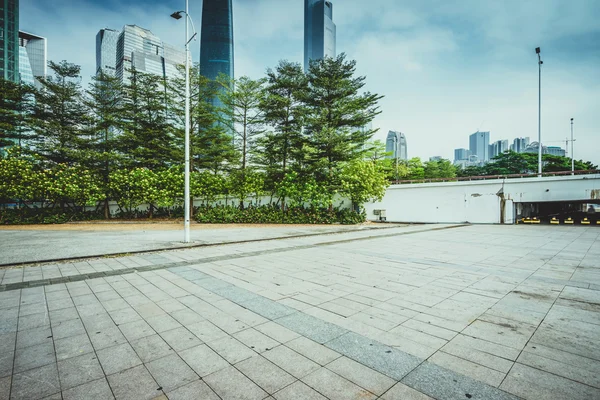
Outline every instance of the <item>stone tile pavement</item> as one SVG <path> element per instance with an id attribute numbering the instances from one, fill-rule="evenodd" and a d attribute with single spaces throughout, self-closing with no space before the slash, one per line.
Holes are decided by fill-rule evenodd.
<path id="1" fill-rule="evenodd" d="M 600 233 L 596 227 L 509 226 L 427 227 L 396 228 L 375 233 L 355 232 L 336 235 L 172 251 L 154 254 L 1 270 L 4 291 L 0 292 L 0 399 L 45 399 L 364 399 L 589 399 L 600 398 Z M 122 266 L 112 275 L 94 275 L 115 262 Z M 44 277 L 45 266 L 61 272 L 56 278 Z"/>

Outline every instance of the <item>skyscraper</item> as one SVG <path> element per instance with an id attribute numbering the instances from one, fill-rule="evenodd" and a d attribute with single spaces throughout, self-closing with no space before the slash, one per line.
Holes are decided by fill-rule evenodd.
<path id="1" fill-rule="evenodd" d="M 115 76 L 116 72 L 117 46 L 120 34 L 120 32 L 116 30 L 105 28 L 107 29 L 101 29 L 96 36 L 96 72 L 97 76 L 101 72 L 108 75 Z"/>
<path id="2" fill-rule="evenodd" d="M 386 152 L 391 153 L 388 158 L 407 161 L 408 160 L 407 153 L 407 143 L 405 135 L 403 133 L 395 131 L 389 131 L 386 141 Z"/>
<path id="3" fill-rule="evenodd" d="M 508 140 L 500 140 L 495 142 L 489 146 L 489 158 L 491 159 L 509 150 L 508 144 Z"/>
<path id="4" fill-rule="evenodd" d="M 19 40 L 18 36 L 19 30 L 19 0 L 0 0 L 0 77 L 17 83 L 19 82 Z"/>
<path id="5" fill-rule="evenodd" d="M 34 86 L 39 89 L 43 87 L 36 77 L 45 77 L 47 74 L 47 43 L 46 38 L 20 31 L 19 32 L 19 68 L 20 82 Z"/>
<path id="6" fill-rule="evenodd" d="M 112 55 L 115 50 L 115 74 L 123 83 L 128 83 L 133 67 L 137 71 L 156 75 L 165 78 L 177 76 L 177 65 L 185 64 L 185 51 L 164 43 L 149 30 L 133 25 L 125 25 L 119 34 L 116 46 L 116 51 L 109 40 L 106 30 L 101 30 L 97 36 L 97 58 L 96 62 L 97 68 L 105 68 L 108 72 L 112 66 Z M 111 42 L 114 38 L 114 33 L 110 33 Z"/>
<path id="7" fill-rule="evenodd" d="M 304 27 L 304 67 L 307 72 L 311 60 L 321 59 L 325 57 L 336 57 L 336 26 L 333 22 L 333 6 L 330 1 L 322 0 L 305 0 Z"/>
<path id="8" fill-rule="evenodd" d="M 232 79 L 234 78 L 234 50 L 233 19 L 232 0 L 203 0 L 201 35 L 200 48 L 200 74 L 205 77 L 213 81 L 222 73 Z M 221 103 L 218 99 L 214 99 L 214 104 L 220 107 Z"/>
<path id="9" fill-rule="evenodd" d="M 468 149 L 460 148 L 454 150 L 454 160 L 455 162 L 459 161 L 468 160 L 469 158 L 470 153 Z"/>
<path id="10" fill-rule="evenodd" d="M 475 155 L 480 163 L 484 163 L 490 160 L 489 153 L 489 144 L 490 132 L 480 132 L 478 131 L 469 136 L 469 148 L 471 156 Z"/>
<path id="11" fill-rule="evenodd" d="M 510 150 L 518 153 L 522 153 L 526 149 L 530 142 L 530 138 L 528 137 L 524 137 L 526 138 L 515 138 L 512 145 L 510 146 Z"/>

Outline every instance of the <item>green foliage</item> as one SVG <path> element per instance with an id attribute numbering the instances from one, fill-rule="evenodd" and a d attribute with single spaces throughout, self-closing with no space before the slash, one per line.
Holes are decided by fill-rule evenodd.
<path id="1" fill-rule="evenodd" d="M 365 145 L 376 131 L 363 129 L 380 113 L 377 103 L 383 97 L 369 92 L 359 93 L 365 84 L 365 77 L 355 77 L 356 61 L 346 61 L 345 53 L 335 58 L 328 57 L 318 60 L 312 60 L 307 75 L 308 85 L 303 98 L 306 111 L 304 138 L 309 148 L 304 150 L 309 170 L 328 192 L 335 192 L 340 187 L 339 174 L 343 164 L 363 157 Z"/>
<path id="2" fill-rule="evenodd" d="M 228 223 L 297 224 L 356 224 L 364 222 L 366 218 L 365 213 L 357 213 L 353 211 L 345 209 L 330 210 L 327 208 L 306 208 L 299 206 L 289 207 L 284 211 L 279 207 L 272 205 L 265 205 L 261 206 L 251 206 L 244 209 L 233 206 L 205 206 L 198 209 L 195 214 L 196 221 L 203 223 Z"/>
<path id="3" fill-rule="evenodd" d="M 156 173 L 146 168 L 136 168 L 129 170 L 122 169 L 111 172 L 110 176 L 109 187 L 112 198 L 116 199 L 118 205 L 120 210 L 128 214 L 132 214 L 136 208 L 143 204 L 149 204 L 158 202 L 161 198 L 161 192 L 158 185 L 158 178 Z"/>
<path id="4" fill-rule="evenodd" d="M 97 177 L 93 176 L 91 172 L 77 167 L 69 166 L 65 164 L 59 164 L 51 169 L 42 171 L 39 178 L 40 187 L 43 189 L 43 200 L 56 204 L 72 203 L 77 207 L 82 207 L 86 205 L 93 205 L 104 196 L 98 182 Z"/>
<path id="5" fill-rule="evenodd" d="M 34 167 L 33 163 L 25 159 L 10 157 L 6 159 L 0 159 L 0 201 L 20 200 L 21 199 L 30 200 L 35 197 L 39 179 L 38 174 L 34 171 Z"/>
<path id="6" fill-rule="evenodd" d="M 157 79 L 155 75 L 140 72 L 135 70 L 127 71 L 130 76 L 130 81 L 124 88 L 121 126 L 123 131 L 119 134 L 118 149 L 124 157 L 124 165 L 128 167 L 156 169 L 167 168 L 175 159 L 173 147 L 173 127 L 167 115 L 166 89 L 165 82 L 161 79 Z"/>
<path id="7" fill-rule="evenodd" d="M 6 148 L 22 142 L 23 140 L 28 139 L 31 133 L 27 131 L 27 126 L 31 121 L 31 113 L 33 88 L 26 85 L 20 85 L 8 80 L 0 78 L 0 156 L 2 156 Z"/>
<path id="8" fill-rule="evenodd" d="M 48 65 L 53 72 L 53 76 L 38 78 L 44 89 L 35 91 L 35 103 L 32 121 L 32 127 L 35 132 L 33 152 L 49 165 L 60 164 L 76 165 L 80 163 L 85 163 L 85 150 L 89 149 L 88 133 L 86 129 L 89 123 L 89 116 L 87 108 L 82 100 L 82 91 L 80 83 L 80 66 L 63 61 L 59 63 L 50 61 Z"/>
<path id="9" fill-rule="evenodd" d="M 250 162 L 256 140 L 264 131 L 264 114 L 260 106 L 263 100 L 265 79 L 253 80 L 246 76 L 244 76 L 237 80 L 229 80 L 227 77 L 220 76 L 220 83 L 225 90 L 219 91 L 219 98 L 223 104 L 223 108 L 220 112 L 222 122 L 234 135 L 233 141 L 236 151 L 241 155 L 240 166 L 240 170 L 245 170 Z"/>
<path id="10" fill-rule="evenodd" d="M 379 167 L 376 163 L 369 161 L 356 160 L 345 165 L 341 173 L 341 181 L 342 193 L 349 197 L 353 204 L 360 207 L 366 202 L 371 201 L 381 201 L 389 184 L 383 169 Z"/>

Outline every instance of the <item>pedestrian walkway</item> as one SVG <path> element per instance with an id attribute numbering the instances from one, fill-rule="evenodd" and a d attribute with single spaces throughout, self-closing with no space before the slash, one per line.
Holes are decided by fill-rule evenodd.
<path id="1" fill-rule="evenodd" d="M 0 293 L 0 399 L 107 399 L 429 399 L 600 399 L 600 243 L 598 229 L 581 227 L 481 226 L 421 226 L 198 248 L 131 256 L 3 270 L 4 291 Z M 62 275 L 53 278 L 43 275 L 55 267 Z M 108 268 L 116 260 L 123 268 Z M 62 276 L 66 264 L 72 273 Z"/>

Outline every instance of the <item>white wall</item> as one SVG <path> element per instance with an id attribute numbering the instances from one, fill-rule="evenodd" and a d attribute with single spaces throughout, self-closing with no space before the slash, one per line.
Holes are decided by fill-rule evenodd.
<path id="1" fill-rule="evenodd" d="M 469 222 L 474 223 L 501 223 L 501 199 L 497 194 L 503 190 L 505 201 L 504 223 L 514 223 L 514 203 L 527 202 L 569 201 L 577 200 L 600 199 L 600 174 L 591 175 L 509 179 L 411 184 L 390 186 L 381 202 L 365 204 L 368 220 L 378 220 L 372 210 L 379 209 L 386 209 L 387 221 L 398 222 L 447 223 Z"/>

